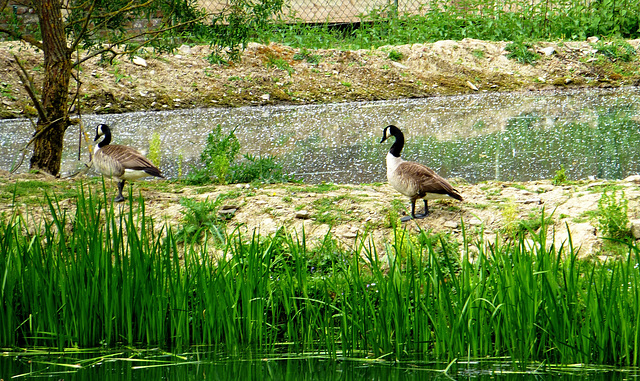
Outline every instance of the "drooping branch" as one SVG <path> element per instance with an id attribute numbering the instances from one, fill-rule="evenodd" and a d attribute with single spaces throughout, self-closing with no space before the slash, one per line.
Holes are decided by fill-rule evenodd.
<path id="1" fill-rule="evenodd" d="M 14 60 L 12 61 L 16 63 L 20 70 L 16 70 L 17 73 L 27 93 L 31 99 L 38 113 L 39 118 L 47 124 L 47 116 L 42 105 L 38 99 L 35 94 L 34 88 L 35 88 L 32 78 L 22 64 L 16 55 L 14 53 Z"/>
<path id="2" fill-rule="evenodd" d="M 107 52 L 111 53 L 115 58 L 115 56 L 133 53 L 135 50 L 125 50 L 118 53 L 114 48 L 127 42 L 144 36 L 152 36 L 140 45 L 136 47 L 136 50 L 142 46 L 146 45 L 160 38 L 159 34 L 165 32 L 191 24 L 206 18 L 208 16 L 202 16 L 196 19 L 166 27 L 167 23 L 165 22 L 160 28 L 153 31 L 143 32 L 121 39 L 93 52 L 73 63 L 74 67 L 92 58 Z"/>

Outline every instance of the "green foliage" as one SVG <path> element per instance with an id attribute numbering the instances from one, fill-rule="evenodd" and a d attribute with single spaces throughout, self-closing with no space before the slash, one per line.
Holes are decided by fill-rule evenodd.
<path id="1" fill-rule="evenodd" d="M 566 173 L 565 169 L 563 165 L 561 165 L 560 169 L 556 171 L 552 182 L 555 185 L 561 185 L 566 183 L 567 181 Z"/>
<path id="2" fill-rule="evenodd" d="M 196 185 L 200 185 L 213 182 L 221 184 L 226 184 L 231 164 L 236 158 L 240 149 L 240 144 L 234 133 L 235 129 L 230 131 L 227 135 L 223 134 L 221 125 L 219 123 L 207 137 L 207 141 L 205 147 L 201 153 L 200 157 L 204 166 L 203 168 L 195 169 L 188 175 L 185 181 L 189 184 Z"/>
<path id="3" fill-rule="evenodd" d="M 156 166 L 160 166 L 161 160 L 161 143 L 160 134 L 154 131 L 151 138 L 149 145 L 149 152 L 147 156 L 150 161 Z"/>
<path id="4" fill-rule="evenodd" d="M 180 204 L 186 208 L 182 212 L 184 216 L 182 227 L 176 234 L 179 241 L 183 241 L 191 243 L 201 242 L 204 237 L 212 236 L 217 243 L 224 243 L 225 239 L 225 220 L 219 217 L 218 213 L 222 198 L 218 198 L 214 201 L 205 200 L 201 201 L 188 198 L 180 198 Z"/>
<path id="5" fill-rule="evenodd" d="M 401 53 L 396 50 L 391 50 L 388 54 L 388 58 L 393 61 L 398 61 L 402 60 L 403 56 L 402 53 Z"/>
<path id="6" fill-rule="evenodd" d="M 598 53 L 603 55 L 613 61 L 618 60 L 625 62 L 629 62 L 635 59 L 637 55 L 636 49 L 627 42 L 623 40 L 605 41 L 601 40 L 591 45 L 596 49 Z"/>
<path id="7" fill-rule="evenodd" d="M 0 219 L 0 347 L 118 347 L 134 345 L 184 350 L 190 346 L 218 345 L 230 354 L 253 353 L 325 353 L 330 357 L 371 355 L 400 360 L 408 358 L 449 363 L 457 358 L 508 357 L 513 363 L 526 366 L 534 362 L 554 364 L 588 363 L 621 366 L 637 366 L 640 325 L 630 317 L 640 315 L 640 277 L 637 270 L 640 248 L 628 242 L 629 255 L 621 260 L 604 262 L 580 261 L 570 242 L 561 249 L 548 244 L 545 228 L 525 240 L 456 243 L 450 234 L 415 233 L 398 227 L 382 253 L 364 237 L 349 248 L 329 233 L 317 246 L 307 242 L 303 232 L 292 236 L 282 229 L 270 236 L 231 236 L 216 256 L 205 244 L 178 243 L 179 237 L 168 225 L 159 228 L 144 213 L 144 201 L 129 199 L 129 206 L 123 214 L 104 198 L 80 190 L 73 213 L 50 199 L 44 207 L 50 213 L 37 224 L 16 214 Z M 212 212 L 218 202 L 185 201 L 191 223 L 208 232 L 219 229 Z"/>
<path id="8" fill-rule="evenodd" d="M 508 44 L 505 48 L 509 53 L 507 54 L 507 58 L 514 59 L 523 64 L 529 64 L 534 65 L 539 57 L 539 55 L 531 50 L 531 45 L 527 43 L 521 42 L 513 42 Z"/>
<path id="9" fill-rule="evenodd" d="M 224 135 L 221 125 L 217 125 L 208 136 L 206 145 L 201 154 L 202 168 L 193 168 L 192 172 L 187 175 L 185 182 L 194 185 L 201 185 L 211 183 L 225 184 L 230 183 L 247 183 L 257 181 L 264 183 L 286 182 L 294 180 L 289 176 L 285 175 L 281 164 L 277 163 L 275 157 L 267 155 L 261 157 L 248 154 L 244 155 L 242 160 L 235 162 L 240 150 L 240 144 L 235 134 L 235 129 Z"/>
<path id="10" fill-rule="evenodd" d="M 270 155 L 261 156 L 254 156 L 246 153 L 243 160 L 231 166 L 230 171 L 230 183 L 250 183 L 256 181 L 264 183 L 277 183 L 288 182 L 293 179 L 289 176 L 285 175 L 283 171 L 282 165 L 276 162 L 276 158 Z"/>
<path id="11" fill-rule="evenodd" d="M 629 226 L 629 221 L 627 213 L 628 209 L 628 201 L 625 197 L 624 191 L 622 191 L 618 199 L 616 191 L 609 193 L 604 189 L 598 204 L 598 226 L 603 236 L 612 239 L 624 241 L 630 239 L 631 236 Z"/>
<path id="12" fill-rule="evenodd" d="M 275 67 L 281 70 L 285 71 L 291 76 L 295 70 L 291 67 L 288 61 L 284 59 L 271 54 L 269 54 L 267 58 L 267 60 L 265 64 L 267 68 L 274 67 Z"/>
<path id="13" fill-rule="evenodd" d="M 241 0 L 231 0 L 227 5 L 224 11 L 214 16 L 208 35 L 213 52 L 212 57 L 222 57 L 224 52 L 232 61 L 238 60 L 242 52 L 252 37 L 256 37 L 256 32 L 267 28 L 268 24 L 273 16 L 281 12 L 282 7 L 284 4 L 283 0 L 263 0 L 259 1 Z"/>
<path id="14" fill-rule="evenodd" d="M 313 54 L 309 52 L 306 48 L 303 47 L 300 52 L 294 54 L 293 59 L 298 61 L 305 60 L 309 63 L 312 64 L 316 65 L 320 62 L 321 58 L 321 56 L 317 54 Z"/>

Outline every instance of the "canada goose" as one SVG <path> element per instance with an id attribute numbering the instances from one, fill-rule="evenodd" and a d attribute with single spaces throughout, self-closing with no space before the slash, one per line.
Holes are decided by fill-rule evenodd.
<path id="1" fill-rule="evenodd" d="M 109 126 L 105 124 L 101 124 L 96 127 L 96 135 L 94 141 L 97 141 L 101 136 L 105 137 L 95 147 L 93 161 L 98 170 L 104 175 L 119 180 L 118 185 L 118 195 L 113 201 L 121 203 L 124 199 L 122 192 L 125 184 L 125 180 L 134 180 L 148 176 L 152 176 L 164 178 L 159 169 L 149 160 L 134 148 L 121 145 L 110 145 L 111 139 L 111 131 Z"/>
<path id="2" fill-rule="evenodd" d="M 383 132 L 382 143 L 390 136 L 394 136 L 395 140 L 386 157 L 387 174 L 387 178 L 390 184 L 400 193 L 410 198 L 411 204 L 411 216 L 404 217 L 400 220 L 404 222 L 414 218 L 418 219 L 428 216 L 429 212 L 427 200 L 432 199 L 451 198 L 459 200 L 463 199 L 459 192 L 452 187 L 448 181 L 426 166 L 412 161 L 406 161 L 400 157 L 404 144 L 404 136 L 400 129 L 393 125 L 388 125 Z M 415 215 L 415 204 L 417 199 L 423 199 L 424 203 L 424 214 Z"/>

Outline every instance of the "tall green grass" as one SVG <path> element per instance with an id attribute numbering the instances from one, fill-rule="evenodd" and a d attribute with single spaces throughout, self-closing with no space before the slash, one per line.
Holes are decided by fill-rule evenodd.
<path id="1" fill-rule="evenodd" d="M 290 352 L 397 359 L 453 360 L 457 358 L 506 357 L 518 362 L 581 363 L 637 365 L 640 357 L 640 289 L 637 246 L 630 244 L 627 257 L 616 261 L 596 262 L 576 260 L 578 251 L 570 242 L 564 247 L 547 246 L 545 216 L 541 216 L 542 229 L 503 243 L 488 244 L 481 239 L 465 241 L 457 248 L 443 237 L 397 229 L 385 247 L 377 247 L 360 238 L 351 249 L 344 249 L 328 234 L 320 245 L 308 245 L 303 232 L 296 234 L 281 230 L 271 236 L 233 234 L 222 251 L 209 250 L 205 244 L 191 245 L 181 242 L 171 226 L 158 227 L 145 213 L 144 201 L 131 197 L 124 206 L 115 206 L 104 197 L 81 189 L 74 212 L 70 213 L 53 198 L 47 200 L 48 217 L 40 223 L 17 214 L 3 218 L 0 225 L 0 347 L 72 347 L 157 346 L 177 350 L 194 345 L 212 345 L 229 354 Z"/>

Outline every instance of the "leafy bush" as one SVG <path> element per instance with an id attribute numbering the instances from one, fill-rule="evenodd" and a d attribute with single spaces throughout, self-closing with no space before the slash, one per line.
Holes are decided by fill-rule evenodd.
<path id="1" fill-rule="evenodd" d="M 286 182 L 291 181 L 291 178 L 283 173 L 282 165 L 278 164 L 275 157 L 268 155 L 261 157 L 248 154 L 243 156 L 245 160 L 233 165 L 230 170 L 230 183 L 248 183 L 258 181 L 265 183 L 269 183 Z"/>
<path id="2" fill-rule="evenodd" d="M 187 177 L 186 182 L 195 185 L 200 185 L 213 182 L 223 184 L 227 183 L 227 177 L 231 163 L 236 159 L 240 149 L 240 145 L 233 129 L 228 135 L 223 135 L 221 126 L 219 123 L 207 137 L 206 145 L 200 156 L 202 162 L 205 167 L 198 169 L 194 169 L 192 173 Z"/>
<path id="3" fill-rule="evenodd" d="M 614 190 L 609 195 L 605 189 L 598 203 L 598 226 L 603 236 L 607 238 L 622 240 L 627 240 L 630 236 L 629 221 L 627 213 L 628 207 L 628 201 L 625 197 L 625 193 L 621 192 L 620 198 L 618 199 Z"/>
<path id="4" fill-rule="evenodd" d="M 507 58 L 514 59 L 523 64 L 529 64 L 534 65 L 539 57 L 538 54 L 530 50 L 531 45 L 529 43 L 519 42 L 513 42 L 508 44 L 505 48 L 509 53 L 507 54 Z"/>
<path id="5" fill-rule="evenodd" d="M 201 185 L 211 183 L 225 184 L 230 183 L 247 183 L 257 181 L 266 183 L 285 182 L 292 181 L 292 178 L 284 174 L 282 165 L 278 164 L 274 156 L 268 155 L 261 157 L 248 154 L 243 156 L 244 160 L 235 163 L 240 150 L 240 144 L 233 130 L 226 135 L 222 134 L 222 128 L 218 124 L 208 136 L 206 145 L 200 157 L 203 164 L 203 168 L 194 168 L 184 182 L 194 185 Z"/>
<path id="6" fill-rule="evenodd" d="M 613 61 L 620 60 L 624 62 L 629 62 L 636 58 L 637 53 L 635 49 L 628 42 L 624 41 L 611 41 L 609 42 L 599 41 L 592 45 L 598 52 Z"/>
<path id="7" fill-rule="evenodd" d="M 566 172 L 564 167 L 565 166 L 561 165 L 561 168 L 555 172 L 555 175 L 553 179 L 553 184 L 555 185 L 559 185 L 563 184 L 567 182 Z"/>

